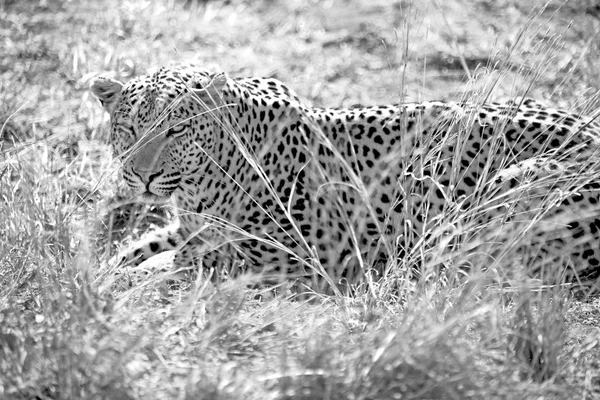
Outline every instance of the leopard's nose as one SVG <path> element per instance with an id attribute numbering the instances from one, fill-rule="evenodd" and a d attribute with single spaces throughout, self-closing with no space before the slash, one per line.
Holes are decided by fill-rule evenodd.
<path id="1" fill-rule="evenodd" d="M 145 183 L 149 182 L 151 177 L 156 174 L 161 164 L 161 154 L 164 148 L 161 144 L 149 142 L 139 148 L 133 156 L 132 163 L 133 170 L 140 178 Z"/>

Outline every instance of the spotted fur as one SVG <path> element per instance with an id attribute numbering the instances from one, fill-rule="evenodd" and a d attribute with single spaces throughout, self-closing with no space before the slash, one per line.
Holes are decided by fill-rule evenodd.
<path id="1" fill-rule="evenodd" d="M 307 107 L 290 89 L 275 79 L 253 78 L 234 79 L 191 66 L 164 68 L 124 84 L 100 77 L 90 87 L 111 116 L 110 143 L 123 164 L 123 179 L 138 195 L 149 198 L 172 198 L 178 213 L 178 223 L 133 248 L 127 257 L 139 262 L 167 249 L 178 249 L 174 264 L 179 268 L 233 266 L 240 270 L 251 269 L 270 276 L 303 277 L 327 272 L 333 285 L 360 281 L 368 266 L 380 271 L 394 258 L 400 260 L 438 227 L 437 215 L 454 211 L 466 214 L 478 208 L 489 207 L 488 217 L 507 215 L 507 210 L 496 203 L 483 204 L 487 195 L 509 190 L 528 176 L 549 177 L 548 192 L 557 188 L 556 172 L 573 171 L 583 162 L 595 156 L 600 143 L 600 126 L 593 119 L 545 107 L 532 100 L 487 104 L 460 102 L 430 102 L 344 109 Z M 595 277 L 600 259 L 597 187 L 588 181 L 556 204 L 548 219 L 558 218 L 564 229 L 543 234 L 553 246 L 569 242 L 569 263 Z M 571 207 L 584 210 L 585 216 L 562 211 Z M 479 225 L 487 221 L 477 217 Z"/>

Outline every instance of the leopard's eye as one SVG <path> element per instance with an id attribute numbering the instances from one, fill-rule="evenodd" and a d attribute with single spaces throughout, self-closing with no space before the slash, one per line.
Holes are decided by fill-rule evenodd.
<path id="1" fill-rule="evenodd" d="M 136 137 L 135 132 L 132 126 L 125 124 L 119 124 L 114 126 L 111 132 L 110 141 L 111 144 L 117 144 L 121 147 L 127 147 L 131 145 L 136 142 Z"/>
<path id="2" fill-rule="evenodd" d="M 173 126 L 169 128 L 166 134 L 167 137 L 176 137 L 181 136 L 185 131 L 186 127 L 187 126 L 183 124 L 179 124 Z"/>

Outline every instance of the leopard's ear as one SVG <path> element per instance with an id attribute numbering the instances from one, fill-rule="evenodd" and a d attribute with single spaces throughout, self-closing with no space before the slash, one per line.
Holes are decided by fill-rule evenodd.
<path id="1" fill-rule="evenodd" d="M 114 79 L 103 77 L 95 78 L 90 85 L 91 92 L 98 98 L 107 112 L 112 113 L 116 105 L 118 99 L 123 87 L 122 83 Z"/>
<path id="2" fill-rule="evenodd" d="M 223 90 L 227 83 L 227 76 L 224 72 L 202 77 L 202 79 L 194 80 L 192 84 L 192 90 L 194 94 L 194 97 L 209 108 L 223 104 Z"/>

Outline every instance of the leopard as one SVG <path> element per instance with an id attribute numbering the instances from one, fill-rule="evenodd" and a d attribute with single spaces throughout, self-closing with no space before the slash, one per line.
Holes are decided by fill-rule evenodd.
<path id="1" fill-rule="evenodd" d="M 425 252 L 433 262 L 443 257 L 444 247 L 452 254 L 452 232 L 459 230 L 466 243 L 483 242 L 528 211 L 546 209 L 540 224 L 526 223 L 537 229 L 528 243 L 540 253 L 553 251 L 572 272 L 571 279 L 595 282 L 600 274 L 600 191 L 594 174 L 600 142 L 600 125 L 593 117 L 546 106 L 535 99 L 517 98 L 496 102 L 479 100 L 403 102 L 391 105 L 322 108 L 309 105 L 277 78 L 233 78 L 224 72 L 214 72 L 199 66 L 187 64 L 163 67 L 125 82 L 99 75 L 89 86 L 110 117 L 109 143 L 121 167 L 122 178 L 138 200 L 172 203 L 176 216 L 172 224 L 156 231 L 128 248 L 121 259 L 134 267 L 162 252 L 175 250 L 173 269 L 225 271 L 229 274 L 251 272 L 260 274 L 265 280 L 300 280 L 313 288 L 346 288 L 372 278 L 385 278 L 390 272 L 409 268 L 407 261 Z M 454 225 L 442 222 L 447 215 L 456 216 Z M 488 231 L 466 228 L 486 226 Z"/>

